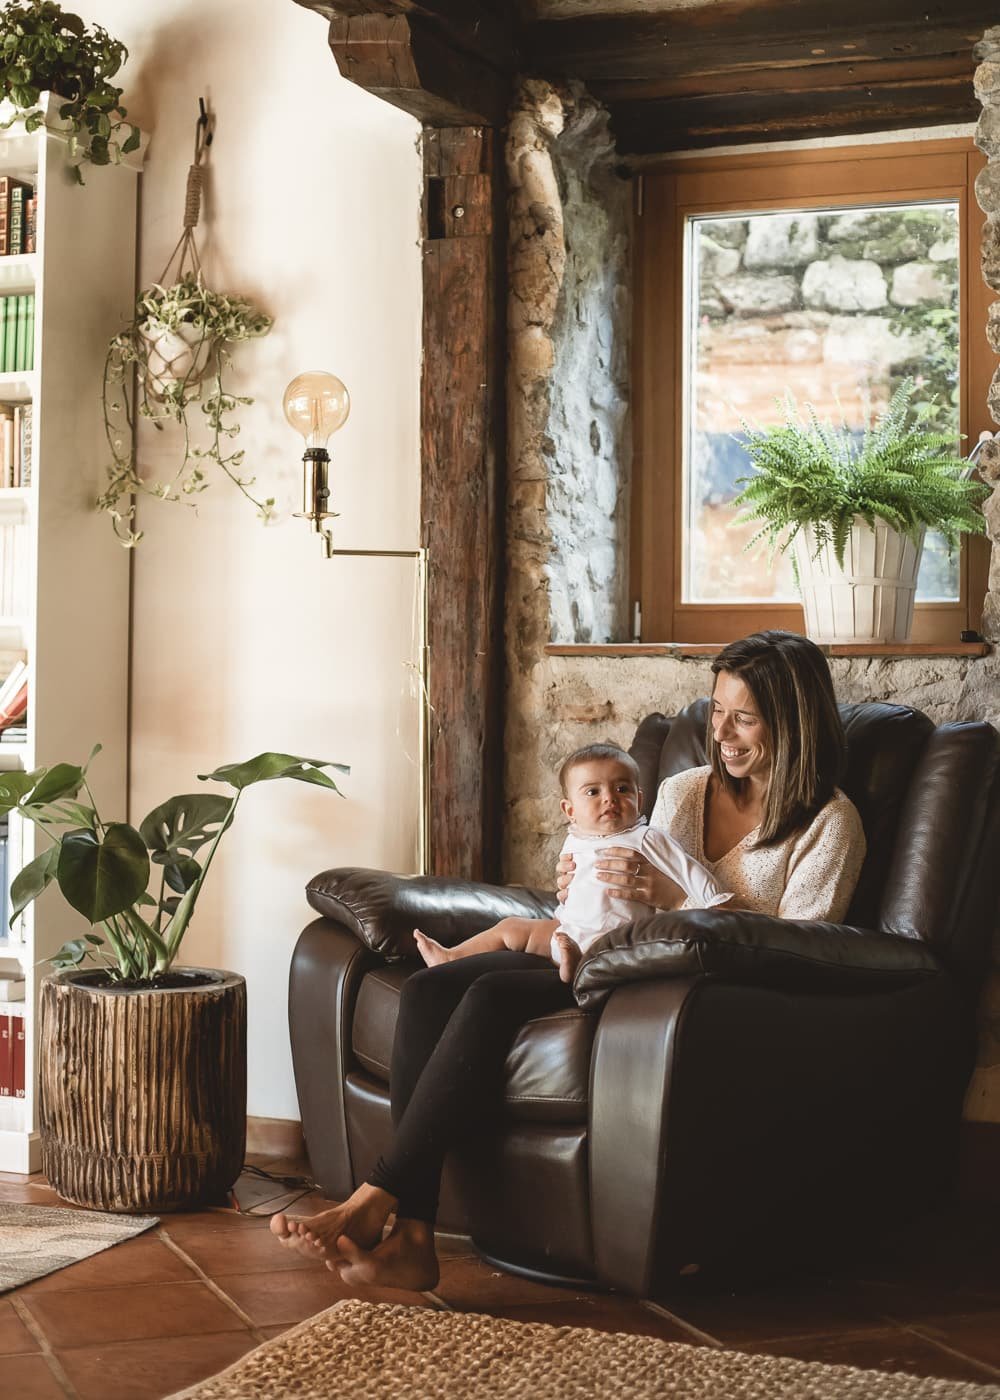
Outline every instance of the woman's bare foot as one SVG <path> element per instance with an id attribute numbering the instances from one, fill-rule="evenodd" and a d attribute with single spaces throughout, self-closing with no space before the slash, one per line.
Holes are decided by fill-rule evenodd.
<path id="1" fill-rule="evenodd" d="M 432 1227 L 424 1222 L 410 1219 L 397 1220 L 391 1232 L 383 1242 L 370 1249 L 361 1247 L 349 1237 L 341 1237 L 337 1242 L 339 1262 L 328 1261 L 328 1267 L 337 1272 L 345 1283 L 354 1286 L 385 1287 L 423 1292 L 436 1286 L 440 1275 Z"/>
<path id="2" fill-rule="evenodd" d="M 329 1263 L 338 1258 L 337 1240 L 344 1237 L 369 1250 L 380 1241 L 385 1223 L 396 1208 L 396 1198 L 383 1190 L 365 1183 L 360 1186 L 347 1201 L 308 1217 L 289 1216 L 282 1212 L 272 1216 L 269 1228 L 281 1244 L 296 1249 L 308 1258 Z"/>
<path id="3" fill-rule="evenodd" d="M 452 950 L 445 947 L 419 930 L 414 928 L 413 936 L 422 959 L 429 966 L 434 966 L 452 960 L 454 955 Z"/>
<path id="4" fill-rule="evenodd" d="M 554 936 L 559 952 L 559 959 L 558 963 L 560 979 L 565 983 L 572 983 L 574 977 L 582 956 L 580 946 L 568 935 L 558 931 Z"/>

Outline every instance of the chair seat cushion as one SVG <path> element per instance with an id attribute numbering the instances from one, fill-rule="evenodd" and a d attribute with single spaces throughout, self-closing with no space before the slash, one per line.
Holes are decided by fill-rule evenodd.
<path id="1" fill-rule="evenodd" d="M 597 1014 L 573 1008 L 531 1020 L 520 1029 L 509 1052 L 506 1069 L 505 1106 L 512 1121 L 558 1123 L 587 1123 L 591 1052 L 597 1024 Z M 380 1083 L 388 1084 L 391 1053 L 401 987 L 415 967 L 411 966 L 382 966 L 368 973 L 361 982 L 353 1019 L 352 1050 L 359 1064 Z"/>

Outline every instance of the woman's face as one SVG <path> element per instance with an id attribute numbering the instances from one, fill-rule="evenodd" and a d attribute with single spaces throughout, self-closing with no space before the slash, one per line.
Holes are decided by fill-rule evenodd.
<path id="1" fill-rule="evenodd" d="M 712 700 L 712 729 L 722 762 L 730 776 L 736 779 L 767 779 L 771 765 L 768 730 L 748 688 L 738 675 L 723 670 L 717 675 Z"/>

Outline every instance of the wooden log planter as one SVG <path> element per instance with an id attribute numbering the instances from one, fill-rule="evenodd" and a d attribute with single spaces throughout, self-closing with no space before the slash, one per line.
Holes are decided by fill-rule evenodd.
<path id="1" fill-rule="evenodd" d="M 41 990 L 40 1121 L 43 1169 L 55 1190 L 66 1200 L 84 1207 L 114 1212 L 169 1212 L 219 1201 L 238 1176 L 244 1160 L 246 1112 L 246 989 L 243 977 L 228 972 L 175 967 L 166 987 L 127 987 L 103 983 L 99 971 L 73 971 L 47 976 Z"/>

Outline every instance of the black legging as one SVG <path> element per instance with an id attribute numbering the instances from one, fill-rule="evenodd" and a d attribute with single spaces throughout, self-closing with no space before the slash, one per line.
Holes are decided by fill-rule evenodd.
<path id="1" fill-rule="evenodd" d="M 545 958 L 506 950 L 463 958 L 417 971 L 403 985 L 391 1059 L 390 1094 L 395 1139 L 367 1180 L 398 1198 L 398 1216 L 435 1223 L 444 1156 L 460 1139 L 467 1140 L 498 1121 L 506 1055 L 520 1026 L 534 1017 L 575 1005 L 570 987 L 559 979 L 557 967 Z"/>

